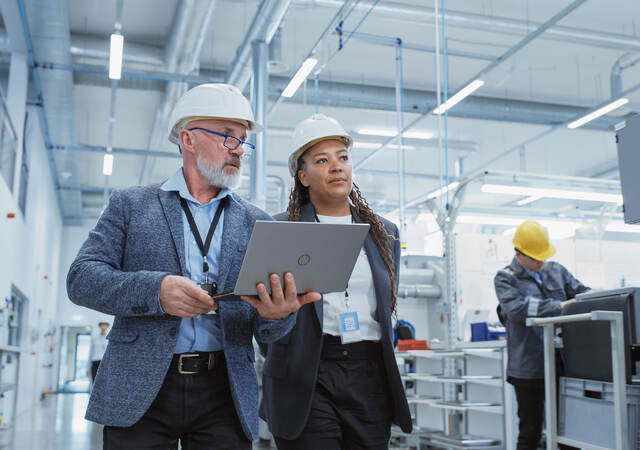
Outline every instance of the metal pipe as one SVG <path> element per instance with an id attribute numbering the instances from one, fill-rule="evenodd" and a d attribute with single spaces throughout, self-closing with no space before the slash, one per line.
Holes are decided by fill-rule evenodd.
<path id="1" fill-rule="evenodd" d="M 494 61 L 485 67 L 462 86 L 466 86 L 474 80 L 479 78 L 494 69 L 527 45 L 534 39 L 586 1 L 587 0 L 574 0 L 573 2 L 535 30 L 517 43 Z M 369 154 L 366 158 L 354 166 L 354 168 L 360 167 L 366 162 L 370 160 L 372 156 L 383 149 L 389 141 Z M 422 114 L 409 124 L 404 131 L 411 129 L 430 114 L 430 111 Z M 468 102 L 469 98 L 467 98 L 463 104 Z M 449 113 L 446 110 L 445 116 Z M 455 107 L 459 108 L 460 104 Z"/>
<path id="2" fill-rule="evenodd" d="M 451 117 L 472 118 L 486 120 L 545 125 L 562 124 L 584 114 L 587 109 L 579 106 L 477 96 L 473 95 L 457 105 L 449 113 Z M 341 107 L 365 107 L 369 109 L 395 110 L 395 88 L 330 81 L 318 81 L 318 104 Z M 181 81 L 192 83 L 213 82 L 222 82 L 223 71 L 203 71 L 203 76 L 185 75 L 156 71 L 145 71 L 127 68 L 122 74 L 123 78 L 132 78 L 144 80 Z M 429 112 L 438 104 L 436 91 L 405 89 L 405 111 L 414 113 L 419 112 Z M 89 65 L 61 65 L 39 64 L 44 69 L 63 70 L 100 75 L 106 75 L 107 71 L 104 67 Z M 270 99 L 275 102 L 290 79 L 282 76 L 270 76 Z M 607 131 L 621 119 L 615 118 L 605 116 L 584 126 L 584 128 Z M 314 96 L 315 85 L 300 88 L 308 96 Z M 290 100 L 295 103 L 303 103 L 303 96 L 296 95 Z M 320 97 L 319 90 L 326 93 Z M 394 138 L 386 144 L 393 142 Z"/>
<path id="3" fill-rule="evenodd" d="M 263 40 L 252 42 L 253 62 L 253 74 L 252 105 L 256 120 L 266 128 L 269 74 L 268 76 L 268 44 Z M 250 200 L 258 206 L 264 209 L 266 196 L 265 192 L 266 188 L 266 161 L 267 139 L 266 133 L 254 133 L 253 137 L 256 147 L 252 156 L 250 187 Z"/>
<path id="4" fill-rule="evenodd" d="M 258 8 L 253 20 L 236 53 L 236 57 L 231 64 L 226 80 L 227 83 L 235 85 L 241 90 L 244 90 L 251 76 L 251 70 L 250 61 L 252 50 L 251 46 L 254 41 L 263 41 L 267 44 L 269 44 L 281 23 L 292 0 L 263 0 Z"/>
<path id="5" fill-rule="evenodd" d="M 399 238 L 402 244 L 406 233 L 405 209 L 406 193 L 405 172 L 406 152 L 404 146 L 404 139 L 403 135 L 404 123 L 404 92 L 402 54 L 402 41 L 398 38 L 396 49 L 396 80 L 395 80 L 397 132 L 400 144 L 400 150 L 397 154 L 398 186 L 399 212 Z"/>
<path id="6" fill-rule="evenodd" d="M 610 80 L 610 94 L 612 98 L 619 97 L 623 89 L 622 88 L 622 72 L 640 62 L 640 53 L 626 53 L 617 60 L 611 69 Z"/>
<path id="7" fill-rule="evenodd" d="M 344 30 L 343 33 L 350 33 L 353 37 L 355 39 L 380 45 L 396 47 L 397 43 L 397 37 L 388 36 L 369 33 L 359 32 Z M 492 61 L 497 57 L 493 55 L 483 54 L 472 52 L 449 50 L 449 55 L 466 58 Z M 429 53 L 437 53 L 437 48 L 435 47 L 412 43 L 408 43 L 403 40 L 403 44 L 402 45 L 404 50 L 411 50 Z"/>
<path id="8" fill-rule="evenodd" d="M 527 35 L 503 54 L 497 58 L 491 63 L 481 70 L 461 86 L 466 86 L 473 81 L 482 77 L 500 65 L 506 60 L 510 58 L 538 37 L 540 36 L 562 19 L 586 2 L 586 0 L 573 0 L 570 4 Z"/>
<path id="9" fill-rule="evenodd" d="M 543 39 L 565 42 L 577 43 L 582 45 L 593 46 L 629 51 L 634 50 L 640 50 L 640 39 L 636 36 L 594 31 L 593 30 L 555 25 L 542 36 Z M 529 33 L 539 27 L 541 23 L 501 17 L 447 10 L 445 17 L 447 25 L 466 29 L 476 29 L 495 33 L 514 34 L 521 35 Z M 398 19 L 421 24 L 434 22 L 436 16 L 435 9 L 386 1 L 376 8 L 377 14 Z M 343 4 L 343 0 L 294 0 L 295 5 L 316 7 L 337 8 Z M 367 11 L 373 0 L 361 0 L 355 9 L 362 12 Z"/>
<path id="10" fill-rule="evenodd" d="M 427 285 L 412 285 L 398 284 L 398 297 L 403 298 L 432 298 L 436 299 L 441 297 L 441 290 L 439 286 L 426 284 Z"/>

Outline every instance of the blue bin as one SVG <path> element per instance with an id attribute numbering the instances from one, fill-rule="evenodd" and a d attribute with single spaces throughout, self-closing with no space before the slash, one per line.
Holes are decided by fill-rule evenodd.
<path id="1" fill-rule="evenodd" d="M 482 341 L 497 340 L 501 338 L 506 336 L 506 332 L 494 331 L 490 331 L 487 322 L 479 322 L 475 323 L 471 323 L 471 342 Z"/>

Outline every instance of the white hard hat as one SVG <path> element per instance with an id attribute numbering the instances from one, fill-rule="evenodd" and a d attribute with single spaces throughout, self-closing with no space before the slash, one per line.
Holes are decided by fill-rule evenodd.
<path id="1" fill-rule="evenodd" d="M 344 129 L 337 120 L 320 113 L 316 113 L 298 124 L 294 129 L 291 146 L 291 153 L 288 159 L 290 175 L 295 178 L 298 159 L 305 151 L 317 143 L 326 140 L 333 139 L 343 141 L 348 151 L 352 148 L 353 139 Z"/>
<path id="2" fill-rule="evenodd" d="M 170 117 L 169 126 L 169 140 L 175 144 L 180 144 L 179 133 L 181 127 L 189 121 L 209 118 L 236 121 L 246 125 L 248 130 L 255 132 L 263 132 L 263 127 L 254 120 L 254 116 L 249 102 L 237 87 L 232 85 L 207 83 L 196 86 L 185 93 L 177 102 Z"/>

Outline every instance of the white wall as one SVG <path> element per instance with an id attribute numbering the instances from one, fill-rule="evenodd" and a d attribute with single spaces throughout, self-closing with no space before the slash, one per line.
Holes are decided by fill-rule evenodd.
<path id="1" fill-rule="evenodd" d="M 37 110 L 30 110 L 26 139 L 29 155 L 29 182 L 26 205 L 26 217 L 19 211 L 17 203 L 17 192 L 11 193 L 4 180 L 0 178 L 0 250 L 2 254 L 0 261 L 0 300 L 4 305 L 4 298 L 9 298 L 13 284 L 28 298 L 28 326 L 23 333 L 21 364 L 21 380 L 19 384 L 18 413 L 30 409 L 43 390 L 49 390 L 53 386 L 52 371 L 43 371 L 40 366 L 51 362 L 48 339 L 44 334 L 55 329 L 57 294 L 56 288 L 61 274 L 59 270 L 59 258 L 62 229 L 62 221 L 57 202 L 45 147 L 42 140 Z M 6 344 L 6 318 L 4 318 L 0 333 L 0 344 Z M 15 218 L 8 218 L 7 213 L 15 213 Z"/>
<path id="2" fill-rule="evenodd" d="M 68 298 L 66 290 L 66 275 L 80 248 L 86 239 L 90 230 L 95 226 L 95 223 L 88 223 L 82 226 L 65 226 L 62 233 L 62 248 L 60 256 L 60 269 L 62 276 L 58 285 L 58 290 L 59 306 L 57 312 L 57 320 L 59 326 L 83 326 L 87 325 L 96 329 L 99 321 L 106 321 L 113 324 L 113 317 L 90 309 L 73 304 Z"/>

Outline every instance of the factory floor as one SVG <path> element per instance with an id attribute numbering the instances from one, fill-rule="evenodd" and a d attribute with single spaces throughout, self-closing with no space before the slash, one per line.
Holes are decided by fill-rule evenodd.
<path id="1" fill-rule="evenodd" d="M 75 393 L 73 394 L 59 394 L 50 396 L 44 400 L 35 409 L 16 418 L 16 425 L 11 434 L 3 436 L 0 433 L 0 449 L 21 450 L 97 450 L 102 449 L 102 426 L 85 420 L 84 416 L 89 397 L 88 393 Z M 258 443 L 254 443 L 254 449 L 270 448 Z"/>

